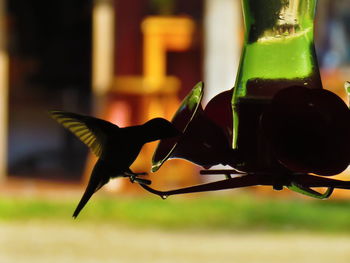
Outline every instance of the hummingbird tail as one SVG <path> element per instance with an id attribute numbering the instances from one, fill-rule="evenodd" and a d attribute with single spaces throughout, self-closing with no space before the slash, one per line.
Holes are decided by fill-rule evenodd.
<path id="1" fill-rule="evenodd" d="M 93 195 L 94 191 L 89 191 L 89 189 L 87 189 L 84 194 L 75 210 L 73 214 L 73 218 L 76 219 L 80 212 L 84 207 L 91 197 Z"/>
<path id="2" fill-rule="evenodd" d="M 96 164 L 92 172 L 89 182 L 85 191 L 80 201 L 73 214 L 73 218 L 76 218 L 94 193 L 97 191 L 104 185 L 109 181 L 109 177 L 104 177 L 104 176 L 108 171 L 105 166 L 103 162 L 99 159 Z"/>

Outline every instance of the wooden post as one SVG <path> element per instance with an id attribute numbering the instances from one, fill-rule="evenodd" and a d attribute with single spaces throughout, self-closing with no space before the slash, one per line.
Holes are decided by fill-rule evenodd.
<path id="1" fill-rule="evenodd" d="M 7 47 L 6 20 L 6 0 L 0 0 L 0 181 L 4 181 L 6 179 L 7 171 L 7 146 L 8 124 L 8 73 L 8 69 L 9 59 L 7 51 Z"/>
<path id="2" fill-rule="evenodd" d="M 95 0 L 93 9 L 92 26 L 92 87 L 94 98 L 94 114 L 100 115 L 103 107 L 103 98 L 112 85 L 114 73 L 114 55 L 115 15 L 113 0 Z"/>
<path id="3" fill-rule="evenodd" d="M 204 80 L 206 88 L 205 94 L 203 100 L 204 103 L 208 102 L 212 97 L 225 90 L 232 88 L 235 82 L 236 74 L 238 69 L 241 50 L 242 20 L 242 13 L 240 3 L 238 0 L 205 0 L 204 25 L 204 34 L 205 38 L 204 43 Z"/>

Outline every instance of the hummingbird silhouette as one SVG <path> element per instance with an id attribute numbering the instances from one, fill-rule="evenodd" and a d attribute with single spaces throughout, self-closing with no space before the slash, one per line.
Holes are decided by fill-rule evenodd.
<path id="1" fill-rule="evenodd" d="M 55 110 L 49 111 L 52 118 L 69 130 L 91 149 L 98 158 L 91 175 L 86 189 L 80 201 L 73 214 L 75 219 L 94 193 L 107 183 L 111 178 L 122 177 L 128 177 L 131 182 L 137 182 L 141 184 L 151 184 L 149 180 L 138 178 L 141 175 L 146 175 L 146 173 L 135 173 L 131 171 L 130 167 L 137 157 L 142 147 L 146 143 L 161 139 L 177 136 L 181 133 L 168 121 L 162 118 L 155 118 L 148 121 L 142 125 L 133 126 L 121 128 L 110 122 L 100 119 L 69 112 Z"/>

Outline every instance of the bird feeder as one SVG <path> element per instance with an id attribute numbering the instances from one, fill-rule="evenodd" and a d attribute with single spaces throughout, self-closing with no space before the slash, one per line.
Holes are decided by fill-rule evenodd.
<path id="1" fill-rule="evenodd" d="M 336 94 L 323 90 L 314 45 L 314 18 L 317 0 L 242 0 L 245 28 L 244 42 L 240 64 L 234 89 L 219 94 L 211 100 L 204 111 L 199 103 L 204 89 L 203 83 L 197 84 L 192 91 L 184 100 L 172 121 L 184 133 L 180 137 L 159 143 L 153 158 L 153 171 L 157 170 L 167 160 L 173 158 L 184 158 L 203 167 L 202 174 L 224 174 L 227 178 L 221 181 L 168 191 L 158 191 L 146 185 L 141 186 L 147 190 L 164 198 L 170 195 L 262 185 L 272 186 L 275 190 L 280 190 L 284 187 L 317 198 L 326 198 L 330 196 L 334 188 L 350 189 L 350 182 L 328 178 L 345 170 L 350 160 L 350 148 L 347 144 L 347 137 L 350 132 L 350 112 L 348 107 Z M 207 168 L 219 163 L 230 166 L 228 170 L 211 170 Z M 327 187 L 327 191 L 321 194 L 312 187 Z M 216 131 L 213 140 L 208 131 Z M 197 145 L 190 145 L 196 141 Z"/>

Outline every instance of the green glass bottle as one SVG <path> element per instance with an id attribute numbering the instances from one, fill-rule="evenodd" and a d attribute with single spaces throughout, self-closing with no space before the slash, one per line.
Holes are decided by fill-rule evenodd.
<path id="1" fill-rule="evenodd" d="M 278 90 L 294 85 L 305 86 L 311 88 L 322 88 L 320 76 L 314 45 L 314 18 L 317 0 L 242 0 L 245 28 L 245 36 L 243 49 L 232 101 L 234 123 L 233 148 L 237 150 L 241 158 L 237 168 L 247 171 L 262 171 L 278 169 L 278 163 L 273 157 L 268 145 L 264 139 L 259 124 L 259 119 L 269 101 Z"/>

